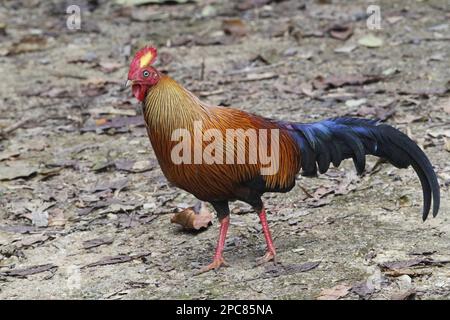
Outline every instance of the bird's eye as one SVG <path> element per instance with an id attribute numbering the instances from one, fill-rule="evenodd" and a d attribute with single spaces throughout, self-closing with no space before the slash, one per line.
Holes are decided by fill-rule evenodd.
<path id="1" fill-rule="evenodd" d="M 143 71 L 143 75 L 146 79 L 150 74 L 149 71 L 145 70 Z"/>

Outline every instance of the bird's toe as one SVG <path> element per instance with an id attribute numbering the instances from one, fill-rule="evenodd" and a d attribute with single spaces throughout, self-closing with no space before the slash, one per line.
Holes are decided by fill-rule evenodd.
<path id="1" fill-rule="evenodd" d="M 264 256 L 256 260 L 256 265 L 258 266 L 266 263 L 270 261 L 272 261 L 275 263 L 277 263 L 276 255 L 274 251 L 272 251 L 268 250 Z"/>
<path id="2" fill-rule="evenodd" d="M 227 267 L 230 265 L 221 257 L 219 258 L 214 258 L 213 262 L 208 265 L 203 267 L 196 273 L 197 275 L 200 274 L 213 270 L 217 270 L 221 267 Z"/>

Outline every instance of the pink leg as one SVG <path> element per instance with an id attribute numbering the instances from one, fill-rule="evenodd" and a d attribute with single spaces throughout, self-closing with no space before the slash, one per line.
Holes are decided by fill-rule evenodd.
<path id="1" fill-rule="evenodd" d="M 219 269 L 222 265 L 227 267 L 227 263 L 224 260 L 222 255 L 225 243 L 227 232 L 229 225 L 230 221 L 230 217 L 228 216 L 219 221 L 221 225 L 220 228 L 220 232 L 218 241 L 214 257 L 212 263 L 202 268 L 198 273 L 203 273 L 214 269 L 215 270 Z"/>
<path id="2" fill-rule="evenodd" d="M 257 261 L 257 265 L 273 260 L 275 261 L 275 258 L 276 254 L 271 235 L 269 227 L 267 221 L 265 209 L 263 208 L 259 214 L 259 216 L 265 238 L 267 245 L 267 251 L 265 255 Z"/>

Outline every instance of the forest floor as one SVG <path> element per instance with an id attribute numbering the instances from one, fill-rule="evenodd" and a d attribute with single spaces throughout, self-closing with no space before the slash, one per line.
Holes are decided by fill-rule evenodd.
<path id="1" fill-rule="evenodd" d="M 0 7 L 0 173 L 0 299 L 36 298 L 113 299 L 206 299 L 229 298 L 256 299 L 421 299 L 450 298 L 450 95 L 449 88 L 450 72 L 450 8 L 447 1 L 377 1 L 381 11 L 381 30 L 369 30 L 366 21 L 367 1 L 198 1 L 186 3 L 127 5 L 130 1 L 10 1 Z M 376 158 L 368 157 L 367 173 L 358 178 L 350 160 L 316 178 L 299 178 L 296 187 L 288 194 L 265 194 L 264 199 L 280 263 L 255 266 L 255 259 L 264 253 L 265 243 L 257 217 L 245 203 L 234 203 L 224 257 L 232 266 L 197 276 L 195 270 L 211 261 L 218 234 L 218 222 L 201 232 L 187 232 L 169 221 L 172 214 L 197 202 L 192 196 L 169 185 L 160 170 L 146 133 L 139 104 L 124 86 L 131 54 L 149 42 L 159 48 L 158 67 L 210 103 L 234 107 L 268 117 L 308 122 L 335 116 L 357 116 L 381 119 L 408 134 L 426 151 L 438 175 L 441 188 L 441 214 L 422 223 L 422 193 L 419 181 L 413 169 L 401 170 L 385 163 L 374 168 Z M 68 30 L 66 6 L 77 2 L 81 9 L 81 30 Z"/>

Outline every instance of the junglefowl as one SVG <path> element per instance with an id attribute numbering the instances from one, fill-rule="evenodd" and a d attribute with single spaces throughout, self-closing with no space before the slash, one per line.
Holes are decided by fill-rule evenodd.
<path id="1" fill-rule="evenodd" d="M 302 123 L 283 121 L 265 118 L 233 108 L 209 105 L 201 100 L 170 77 L 159 72 L 153 65 L 158 53 L 154 47 L 145 47 L 136 53 L 130 65 L 127 86 L 131 86 L 133 95 L 142 102 L 143 112 L 149 138 L 163 173 L 170 183 L 190 193 L 199 199 L 210 203 L 216 211 L 220 224 L 220 234 L 212 263 L 201 269 L 201 273 L 226 264 L 222 254 L 230 219 L 229 201 L 239 200 L 249 204 L 258 213 L 267 245 L 266 254 L 259 260 L 260 264 L 274 259 L 276 254 L 269 229 L 261 196 L 266 192 L 288 192 L 294 187 L 297 175 L 301 169 L 303 176 L 314 176 L 327 171 L 331 163 L 337 168 L 344 159 L 352 158 L 358 174 L 362 174 L 365 168 L 365 154 L 373 155 L 387 160 L 396 167 L 401 168 L 413 167 L 420 180 L 423 192 L 423 221 L 427 218 L 433 201 L 433 216 L 437 215 L 440 203 L 440 192 L 437 178 L 429 159 L 413 140 L 398 130 L 386 124 L 373 120 L 345 117 L 334 118 L 312 123 Z M 226 142 L 227 158 L 230 151 L 232 159 L 244 154 L 246 160 L 240 162 L 216 161 L 204 163 L 174 159 L 173 154 L 175 149 L 179 150 L 179 141 L 173 137 L 177 129 L 183 129 L 194 136 L 187 136 L 188 144 L 199 145 L 206 150 L 215 139 L 222 139 L 216 135 L 207 139 L 195 138 L 195 129 L 205 133 L 212 128 L 225 136 L 229 129 L 264 131 L 279 132 L 277 148 L 270 148 L 277 158 L 276 172 L 262 174 L 265 165 L 260 157 L 252 162 L 247 160 L 250 155 L 250 142 L 237 144 Z M 195 150 L 188 147 L 185 156 L 190 159 Z M 266 137 L 267 145 L 273 147 L 274 141 Z M 195 127 L 198 122 L 202 123 L 200 129 Z M 217 157 L 216 151 L 210 155 Z M 223 153 L 218 157 L 223 159 Z"/>

